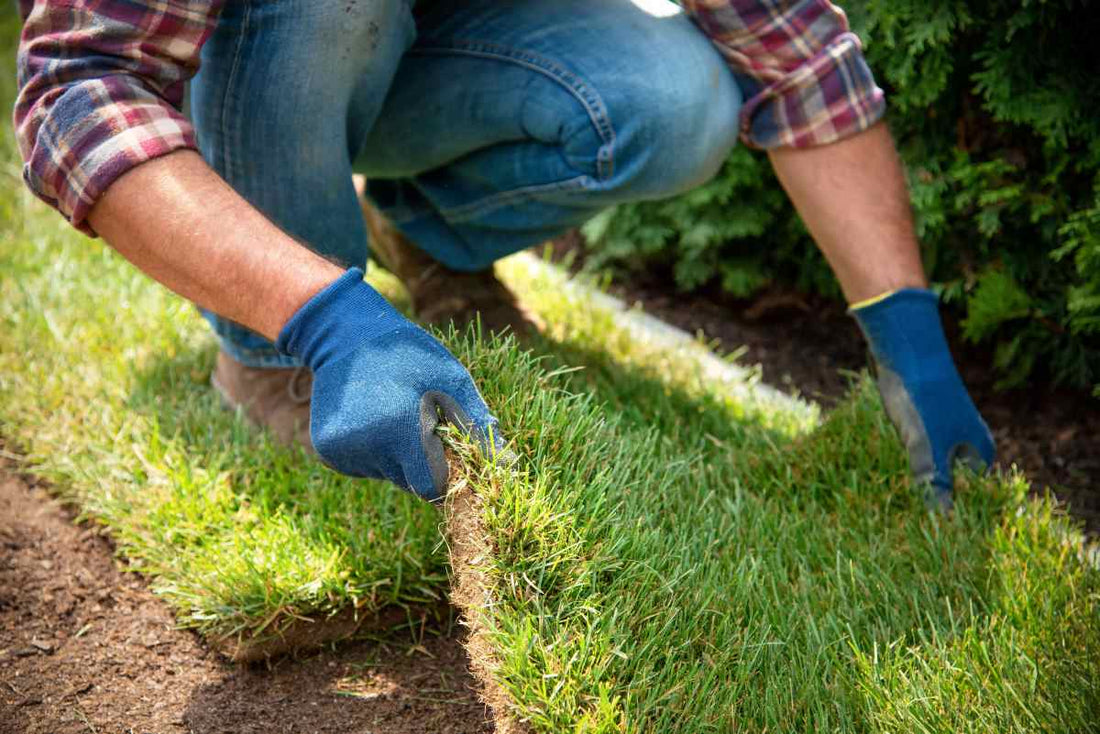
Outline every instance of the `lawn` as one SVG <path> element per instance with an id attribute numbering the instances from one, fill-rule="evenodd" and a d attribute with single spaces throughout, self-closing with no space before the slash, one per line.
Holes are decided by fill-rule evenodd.
<path id="1" fill-rule="evenodd" d="M 7 451 L 26 454 L 26 468 L 111 532 L 130 566 L 146 574 L 181 622 L 216 640 L 267 639 L 310 620 L 408 610 L 386 623 L 400 626 L 446 598 L 452 585 L 472 630 L 471 653 L 504 730 L 559 732 L 908 731 L 1096 731 L 1100 717 L 1100 572 L 1087 561 L 1081 536 L 1049 499 L 1029 499 L 1024 477 L 964 478 L 952 517 L 928 514 L 906 479 L 903 452 L 868 382 L 857 379 L 850 398 L 819 422 L 814 411 L 713 387 L 689 359 L 630 339 L 609 316 L 509 262 L 502 271 L 551 326 L 529 350 L 450 333 L 444 339 L 472 371 L 520 461 L 511 467 L 484 462 L 456 435 L 452 493 L 444 513 L 383 485 L 338 477 L 301 453 L 281 449 L 221 408 L 207 385 L 216 346 L 192 307 L 143 277 L 101 243 L 85 240 L 23 191 L 9 129 L 0 140 L 0 426 Z M 399 303 L 403 295 L 393 280 L 376 271 L 371 282 Z"/>

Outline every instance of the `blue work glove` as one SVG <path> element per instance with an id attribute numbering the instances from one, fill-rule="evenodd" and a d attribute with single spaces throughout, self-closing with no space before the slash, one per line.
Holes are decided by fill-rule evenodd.
<path id="1" fill-rule="evenodd" d="M 278 350 L 301 359 L 313 372 L 310 433 L 315 452 L 332 468 L 349 476 L 386 479 L 431 501 L 440 499 L 446 490 L 448 467 L 443 445 L 435 430 L 442 420 L 454 424 L 488 445 L 496 423 L 465 368 L 436 339 L 398 313 L 384 298 L 363 281 L 363 271 L 354 267 L 304 305 L 282 329 L 277 342 Z"/>
<path id="2" fill-rule="evenodd" d="M 950 353 L 941 323 L 936 295 L 927 289 L 903 289 L 851 309 L 867 340 L 877 363 L 878 385 L 887 413 L 899 431 L 908 452 L 911 471 L 916 482 L 931 489 L 927 501 L 933 508 L 948 510 L 952 507 L 953 465 L 959 459 L 978 472 L 992 465 L 996 454 L 993 438 L 962 382 Z"/>

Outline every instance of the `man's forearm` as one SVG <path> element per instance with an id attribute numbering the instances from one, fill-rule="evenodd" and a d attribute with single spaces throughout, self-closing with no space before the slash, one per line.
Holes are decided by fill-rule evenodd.
<path id="1" fill-rule="evenodd" d="M 87 220 L 102 238 L 145 273 L 190 300 L 274 340 L 285 323 L 307 300 L 345 272 L 286 235 L 231 189 L 204 161 L 193 151 L 181 151 L 141 164 L 116 180 L 91 210 Z"/>
<path id="2" fill-rule="evenodd" d="M 910 469 L 917 483 L 925 487 L 928 506 L 945 511 L 952 507 L 953 464 L 960 459 L 976 469 L 992 465 L 996 451 L 991 433 L 970 398 L 954 364 L 942 326 L 936 295 L 927 290 L 902 168 L 887 128 L 880 124 L 840 142 L 801 150 L 778 149 L 770 153 L 777 174 L 836 274 L 878 365 L 878 385 L 885 409 L 899 431 L 909 455 Z"/>
<path id="3" fill-rule="evenodd" d="M 904 287 L 927 287 L 914 230 L 909 198 L 902 168 L 887 127 L 881 123 L 866 131 L 836 143 L 803 149 L 774 148 L 769 154 L 780 181 L 836 274 L 848 301 L 853 304 Z"/>

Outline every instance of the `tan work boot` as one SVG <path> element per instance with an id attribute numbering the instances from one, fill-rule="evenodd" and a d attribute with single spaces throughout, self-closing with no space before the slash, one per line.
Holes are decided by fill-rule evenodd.
<path id="1" fill-rule="evenodd" d="M 219 351 L 215 369 L 211 377 L 211 383 L 227 408 L 234 409 L 241 408 L 250 421 L 269 430 L 277 441 L 285 446 L 300 445 L 312 452 L 309 428 L 312 374 L 307 368 L 252 368 L 239 363 L 224 351 Z"/>
<path id="2" fill-rule="evenodd" d="M 382 265 L 401 280 L 410 294 L 414 316 L 421 322 L 439 327 L 452 323 L 461 330 L 479 317 L 485 332 L 501 334 L 508 330 L 520 338 L 534 334 L 543 327 L 541 320 L 518 302 L 513 294 L 497 278 L 492 268 L 483 272 L 470 273 L 452 270 L 436 261 L 409 241 L 365 196 L 365 179 L 356 175 L 355 182 L 370 237 L 370 249 Z"/>

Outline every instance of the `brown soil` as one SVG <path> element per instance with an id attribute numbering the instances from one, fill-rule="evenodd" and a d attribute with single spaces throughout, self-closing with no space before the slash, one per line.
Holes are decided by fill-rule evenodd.
<path id="1" fill-rule="evenodd" d="M 612 292 L 630 304 L 639 303 L 650 313 L 692 334 L 701 332 L 724 353 L 747 347 L 741 363 L 762 365 L 764 381 L 791 392 L 797 392 L 830 406 L 845 394 L 848 381 L 841 371 L 858 371 L 867 365 L 866 347 L 857 327 L 841 305 L 823 298 L 809 297 L 781 289 L 770 290 L 749 301 L 733 299 L 716 290 L 692 294 L 677 294 L 670 274 L 651 273 L 611 287 Z M 946 330 L 962 374 L 996 438 L 1001 466 L 1018 465 L 1030 478 L 1036 491 L 1049 486 L 1093 535 L 1100 534 L 1100 401 L 1081 391 L 1056 388 L 1036 382 L 1023 389 L 1000 391 L 995 388 L 996 377 L 989 368 L 993 358 L 987 349 L 963 343 L 956 323 L 947 323 Z M 555 253 L 574 255 L 574 270 L 584 258 L 581 237 L 573 233 L 555 242 Z"/>
<path id="2" fill-rule="evenodd" d="M 228 663 L 191 632 L 175 629 L 171 611 L 151 593 L 139 575 L 122 572 L 110 544 L 96 527 L 74 523 L 73 515 L 52 501 L 42 487 L 15 475 L 11 466 L 0 465 L 0 734 L 162 734 L 263 733 L 304 732 L 395 734 L 491 732 L 490 713 L 478 700 L 459 637 L 426 635 L 418 642 L 407 633 L 344 643 L 337 649 L 298 658 L 283 658 L 266 666 L 244 667 Z"/>
<path id="3" fill-rule="evenodd" d="M 531 728 L 512 714 L 508 694 L 494 681 L 494 671 L 499 665 L 487 635 L 487 626 L 477 618 L 495 602 L 491 580 L 482 567 L 492 550 L 482 523 L 482 500 L 474 492 L 466 478 L 465 464 L 450 452 L 448 458 L 451 470 L 449 489 L 444 508 L 446 534 L 453 573 L 451 599 L 462 611 L 465 624 L 470 627 L 465 645 L 473 672 L 481 683 L 482 697 L 494 714 L 497 734 L 527 734 Z"/>
<path id="4" fill-rule="evenodd" d="M 305 650 L 315 650 L 356 637 L 388 631 L 409 626 L 409 613 L 405 609 L 395 606 L 385 608 L 375 614 L 366 615 L 354 609 L 346 609 L 327 618 L 295 618 L 286 623 L 278 622 L 270 626 L 279 627 L 276 632 L 253 635 L 249 632 L 229 637 L 206 636 L 205 641 L 207 645 L 233 662 L 244 663 L 266 663 L 276 658 Z M 442 602 L 435 606 L 419 610 L 422 626 L 427 627 L 429 619 L 438 620 L 446 617 L 455 610 L 446 602 Z"/>

